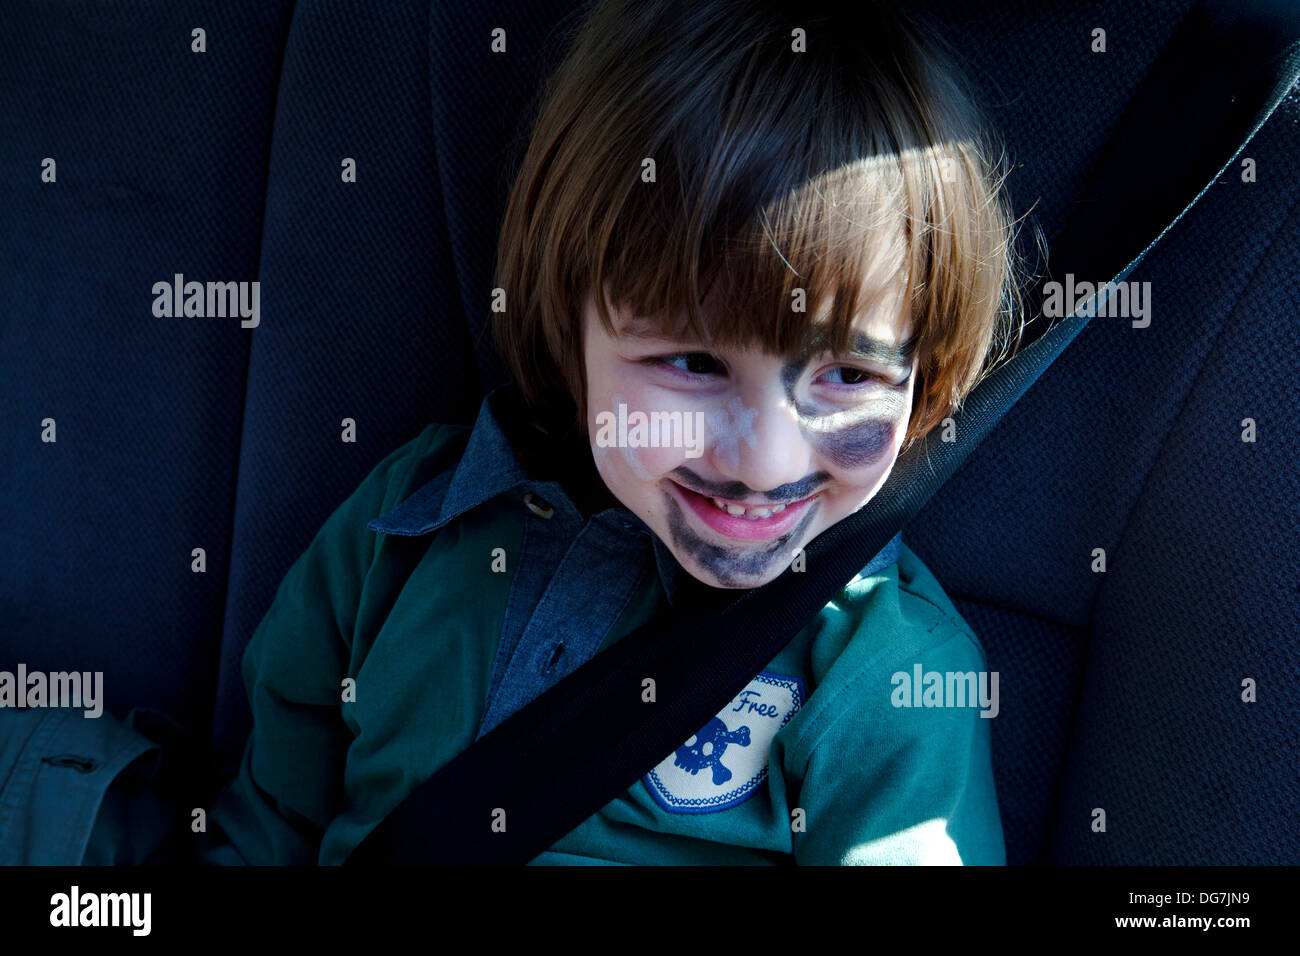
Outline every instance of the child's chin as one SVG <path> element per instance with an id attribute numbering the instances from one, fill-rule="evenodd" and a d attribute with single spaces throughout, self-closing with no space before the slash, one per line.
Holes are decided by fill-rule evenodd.
<path id="1" fill-rule="evenodd" d="M 696 580 L 712 588 L 720 590 L 744 590 L 756 588 L 768 583 L 778 577 L 785 570 L 788 565 L 775 568 L 765 575 L 753 577 L 730 576 L 725 582 L 706 569 L 701 568 L 693 562 L 686 565 L 678 555 L 678 563 Z"/>

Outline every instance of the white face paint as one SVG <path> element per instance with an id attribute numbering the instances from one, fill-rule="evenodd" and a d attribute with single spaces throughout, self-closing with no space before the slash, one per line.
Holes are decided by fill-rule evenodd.
<path id="1" fill-rule="evenodd" d="M 593 296 L 584 301 L 583 336 L 589 437 L 596 468 L 611 493 L 648 525 L 689 573 L 712 587 L 755 588 L 778 576 L 814 537 L 863 506 L 887 480 L 905 436 L 915 381 L 916 361 L 896 367 L 875 357 L 818 355 L 778 356 L 752 350 L 704 349 L 696 343 L 608 334 L 597 317 Z M 646 414 L 696 416 L 705 423 L 700 455 L 678 441 L 621 448 L 617 456 L 597 441 L 599 412 L 618 409 L 620 403 Z M 912 332 L 896 302 L 860 318 L 853 331 L 893 347 Z M 621 330 L 626 317 L 614 309 L 615 327 Z"/>
<path id="2" fill-rule="evenodd" d="M 756 447 L 756 438 L 752 423 L 758 413 L 757 409 L 746 408 L 740 397 L 732 395 L 729 399 L 725 409 L 711 409 L 705 413 L 709 428 L 708 446 L 734 469 L 738 468 L 740 454 L 739 443 L 742 439 L 752 448 Z"/>
<path id="3" fill-rule="evenodd" d="M 651 480 L 652 476 L 639 459 L 637 449 L 626 442 L 616 443 L 624 460 L 637 478 L 643 481 Z M 619 409 L 621 405 L 625 408 L 633 407 L 621 395 L 615 394 L 612 398 L 612 408 Z"/>

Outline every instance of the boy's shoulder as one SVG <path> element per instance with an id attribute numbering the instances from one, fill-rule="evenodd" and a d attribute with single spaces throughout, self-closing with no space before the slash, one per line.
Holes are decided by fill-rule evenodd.
<path id="1" fill-rule="evenodd" d="M 903 542 L 897 562 L 871 575 L 855 577 L 821 612 L 810 627 L 811 643 L 808 650 L 816 688 L 808 701 L 796 749 L 808 755 L 834 726 L 857 735 L 862 727 L 879 726 L 881 718 L 892 714 L 898 673 L 913 675 L 918 664 L 923 672 L 982 672 L 987 665 L 983 646 L 922 559 Z"/>
<path id="2" fill-rule="evenodd" d="M 948 644 L 970 644 L 970 650 L 983 660 L 984 650 L 973 630 L 957 609 L 929 567 L 905 542 L 901 542 L 896 563 L 869 575 L 858 574 L 822 613 L 842 616 L 839 627 L 844 645 L 841 651 L 850 656 L 850 662 L 865 664 L 902 660 L 933 653 L 935 649 Z"/>
<path id="3" fill-rule="evenodd" d="M 798 798 L 810 824 L 795 852 L 801 863 L 1005 863 L 1005 849 L 992 769 L 991 720 L 998 712 L 998 675 L 986 671 L 985 656 L 978 640 L 919 556 L 904 545 L 895 563 L 874 575 L 859 575 L 822 614 L 832 618 L 841 604 L 843 646 L 796 720 L 805 720 L 791 735 L 782 769 L 798 784 Z"/>
<path id="4" fill-rule="evenodd" d="M 383 472 L 386 464 L 390 486 L 396 481 L 399 490 L 421 475 L 433 470 L 436 474 L 457 463 L 473 429 L 467 424 L 435 423 L 426 424 L 416 436 L 398 447 L 382 460 L 372 473 Z"/>
<path id="5" fill-rule="evenodd" d="M 910 624 L 909 633 L 916 646 L 907 649 L 921 651 L 964 634 L 982 660 L 986 654 L 973 630 L 955 606 L 933 573 L 918 555 L 904 544 L 898 561 L 898 586 L 901 616 Z"/>

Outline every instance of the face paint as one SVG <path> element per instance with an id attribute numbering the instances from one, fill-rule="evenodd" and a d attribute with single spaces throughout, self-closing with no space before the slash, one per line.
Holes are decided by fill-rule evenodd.
<path id="1" fill-rule="evenodd" d="M 706 413 L 710 434 L 710 442 L 717 453 L 734 469 L 739 466 L 739 442 L 742 438 L 752 448 L 756 447 L 757 438 L 753 430 L 752 423 L 757 414 L 756 410 L 746 408 L 739 397 L 733 396 L 728 403 L 726 410 L 711 410 Z"/>
<path id="2" fill-rule="evenodd" d="M 775 504 L 794 502 L 813 495 L 832 476 L 827 472 L 821 471 L 802 479 L 765 491 L 754 490 L 744 483 L 737 481 L 719 483 L 707 482 L 687 466 L 680 466 L 669 473 L 679 479 L 678 483 L 703 495 L 738 501 L 762 496 Z"/>
<path id="3" fill-rule="evenodd" d="M 817 415 L 814 407 L 797 399 L 795 387 L 810 359 L 806 356 L 786 362 L 782 367 L 781 378 L 788 400 L 794 409 L 800 425 L 809 434 L 809 442 L 836 465 L 848 469 L 861 468 L 878 462 L 892 451 L 895 437 L 895 423 L 904 410 L 905 396 L 899 391 L 892 391 L 852 408 L 825 415 Z M 891 388 L 904 389 L 911 377 L 910 372 L 908 378 Z"/>
<path id="4" fill-rule="evenodd" d="M 794 558 L 794 549 L 787 550 L 789 543 L 802 541 L 820 506 L 820 499 L 811 503 L 806 513 L 796 526 L 761 548 L 734 548 L 718 545 L 705 540 L 693 530 L 676 499 L 670 493 L 664 492 L 669 530 L 674 548 L 692 558 L 724 587 L 747 587 L 746 580 L 766 579 L 778 572 Z"/>
<path id="5" fill-rule="evenodd" d="M 872 420 L 840 431 L 821 434 L 814 437 L 811 442 L 821 453 L 841 468 L 850 469 L 861 468 L 878 462 L 893 450 L 895 432 L 893 422 L 888 420 Z"/>
<path id="6" fill-rule="evenodd" d="M 647 448 L 629 439 L 611 445 L 600 421 L 587 424 L 600 477 L 613 497 L 644 521 L 692 577 L 715 588 L 759 588 L 789 568 L 800 547 L 862 507 L 884 484 L 910 411 L 912 381 L 865 381 L 859 386 L 837 385 L 838 371 L 806 386 L 804 376 L 832 350 L 826 335 L 799 344 L 795 353 L 776 357 L 756 349 L 735 349 L 720 357 L 726 375 L 674 375 L 664 366 L 699 347 L 697 341 L 669 342 L 651 349 L 636 338 L 604 329 L 590 294 L 584 302 L 584 353 L 588 400 L 601 408 L 655 408 L 662 414 L 681 414 L 681 442 L 674 419 L 671 436 L 651 418 L 644 430 Z M 890 346 L 905 330 L 901 314 L 870 320 L 848 344 L 849 355 L 834 357 L 848 365 L 863 363 L 896 379 L 916 369 L 909 341 Z M 788 427 L 785 420 L 758 421 L 767 415 L 789 415 L 796 427 Z"/>
<path id="7" fill-rule="evenodd" d="M 795 387 L 810 359 L 809 355 L 799 358 L 793 359 L 783 363 L 780 374 L 782 383 L 788 399 L 793 407 L 796 403 Z"/>
<path id="8" fill-rule="evenodd" d="M 625 444 L 620 444 L 619 448 L 626 462 L 636 476 L 643 481 L 651 480 L 651 475 L 639 458 L 635 449 Z M 612 398 L 613 405 L 616 409 L 621 405 L 627 405 L 621 395 L 615 394 Z"/>

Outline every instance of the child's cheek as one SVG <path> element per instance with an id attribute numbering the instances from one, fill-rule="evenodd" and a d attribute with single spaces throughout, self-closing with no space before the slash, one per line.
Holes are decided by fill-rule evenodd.
<path id="1" fill-rule="evenodd" d="M 892 471 L 906 426 L 906 420 L 867 420 L 837 432 L 816 434 L 813 440 L 818 453 L 836 475 L 841 490 L 836 496 L 834 511 L 838 520 L 859 510 L 878 493 Z"/>
<path id="2" fill-rule="evenodd" d="M 849 479 L 856 483 L 871 481 L 876 473 L 892 459 L 897 445 L 897 423 L 889 419 L 872 419 L 836 431 L 823 433 L 811 432 L 809 437 L 814 448 L 833 467 L 849 473 Z"/>
<path id="3" fill-rule="evenodd" d="M 605 393 L 599 400 L 592 403 L 589 414 L 589 435 L 598 464 L 603 460 L 607 469 L 611 459 L 619 466 L 612 475 L 602 469 L 602 475 L 608 481 L 620 472 L 637 481 L 654 481 L 683 464 L 698 460 L 704 453 L 708 436 L 703 414 L 680 401 L 668 401 L 654 388 L 644 389 L 625 383 L 621 387 Z"/>
<path id="4" fill-rule="evenodd" d="M 862 499 L 862 504 L 881 487 L 891 471 L 902 445 L 910 417 L 915 381 L 915 361 L 912 378 L 906 391 L 885 393 L 873 397 L 858 410 L 834 413 L 812 404 L 801 406 L 799 415 L 805 437 L 821 461 L 837 476 L 847 492 Z"/>
<path id="5" fill-rule="evenodd" d="M 632 449 L 639 459 L 646 475 L 655 479 L 660 478 L 683 464 L 689 464 L 690 459 L 686 458 L 686 449 L 671 447 Z"/>

